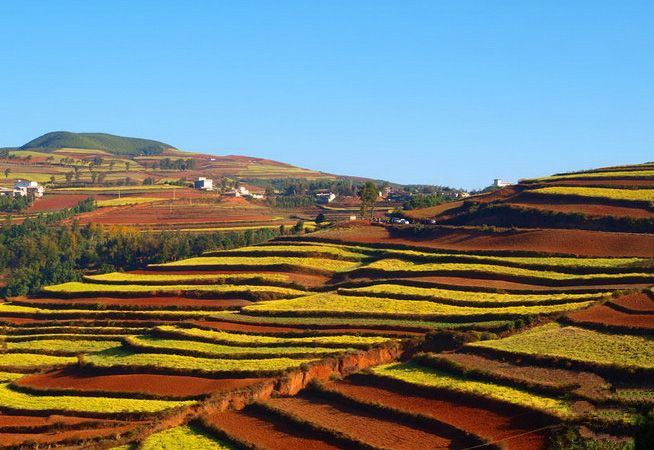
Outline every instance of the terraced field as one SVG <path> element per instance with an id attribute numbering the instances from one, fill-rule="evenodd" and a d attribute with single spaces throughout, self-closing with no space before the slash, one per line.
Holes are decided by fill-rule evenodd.
<path id="1" fill-rule="evenodd" d="M 265 244 L 226 251 L 216 250 L 201 256 L 124 273 L 86 274 L 82 280 L 45 287 L 38 296 L 8 298 L 0 307 L 0 443 L 115 448 L 185 448 L 466 448 L 488 445 L 492 448 L 543 448 L 564 424 L 623 439 L 634 434 L 636 413 L 654 406 L 654 292 L 654 248 L 642 247 L 649 233 L 616 233 L 589 252 L 564 251 L 571 239 L 561 230 L 489 230 L 473 223 L 462 229 L 436 224 L 433 230 L 369 226 L 328 230 L 305 236 L 279 238 Z M 583 229 L 575 230 L 581 246 L 599 235 Z M 523 237 L 536 232 L 561 238 L 548 243 Z M 557 180 L 526 182 L 523 190 L 546 188 Z M 485 240 L 460 239 L 451 233 L 483 234 Z"/>

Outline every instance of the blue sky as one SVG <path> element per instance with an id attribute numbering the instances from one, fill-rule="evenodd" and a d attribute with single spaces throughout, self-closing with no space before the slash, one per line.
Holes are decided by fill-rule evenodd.
<path id="1" fill-rule="evenodd" d="M 485 187 L 495 177 L 511 180 L 569 170 L 654 160 L 654 2 L 648 1 L 401 0 L 223 1 L 55 1 L 3 0 L 0 4 L 0 146 L 19 145 L 45 132 L 55 130 L 96 131 L 158 139 L 183 149 L 219 154 L 243 154 L 265 157 L 330 172 L 387 179 L 398 182 L 439 184 L 469 188 Z"/>

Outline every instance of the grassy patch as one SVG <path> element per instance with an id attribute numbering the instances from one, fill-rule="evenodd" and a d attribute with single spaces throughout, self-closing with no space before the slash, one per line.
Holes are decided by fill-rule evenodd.
<path id="1" fill-rule="evenodd" d="M 77 358 L 73 357 L 68 357 L 45 355 L 39 355 L 31 353 L 5 353 L 0 355 L 0 367 L 3 367 L 30 370 L 35 368 L 51 366 L 73 364 L 77 362 Z"/>
<path id="2" fill-rule="evenodd" d="M 614 366 L 630 368 L 654 369 L 654 338 L 604 333 L 596 331 L 569 326 L 563 326 L 553 323 L 548 324 L 511 336 L 499 340 L 485 341 L 469 344 L 472 347 L 495 349 L 517 354 L 534 355 L 588 363 L 609 367 Z"/>
<path id="3" fill-rule="evenodd" d="M 97 283 L 145 284 L 151 283 L 155 285 L 162 284 L 193 284 L 193 282 L 200 282 L 204 283 L 215 282 L 231 282 L 235 283 L 242 282 L 246 280 L 257 280 L 275 282 L 283 282 L 288 281 L 288 277 L 283 274 L 259 274 L 255 273 L 233 274 L 177 274 L 173 273 L 161 274 L 139 274 L 131 273 L 113 272 L 105 274 L 85 276 L 86 280 Z"/>
<path id="4" fill-rule="evenodd" d="M 186 425 L 172 428 L 150 435 L 144 440 L 139 448 L 142 450 L 178 450 L 183 447 L 186 450 L 232 450 L 236 448 L 216 439 L 203 429 L 192 425 Z"/>
<path id="5" fill-rule="evenodd" d="M 312 269 L 323 271 L 340 272 L 353 269 L 358 266 L 358 263 L 347 261 L 317 258 L 287 257 L 198 257 L 181 260 L 163 264 L 158 264 L 150 265 L 150 267 L 186 267 L 191 268 L 195 266 L 206 267 L 214 266 L 218 267 L 241 266 L 249 266 L 253 267 L 268 266 L 288 266 Z"/>
<path id="6" fill-rule="evenodd" d="M 101 200 L 97 201 L 97 206 L 101 207 L 122 206 L 149 203 L 165 200 L 161 198 L 143 197 L 125 197 L 121 198 L 117 198 L 106 200 Z"/>

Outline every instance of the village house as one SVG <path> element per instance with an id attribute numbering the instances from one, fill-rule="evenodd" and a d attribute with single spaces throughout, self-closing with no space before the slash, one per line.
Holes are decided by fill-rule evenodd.
<path id="1" fill-rule="evenodd" d="M 315 195 L 317 203 L 324 203 L 322 204 L 330 203 L 336 199 L 336 195 L 332 192 L 317 192 Z"/>
<path id="2" fill-rule="evenodd" d="M 512 185 L 512 183 L 510 182 L 504 181 L 500 179 L 494 179 L 493 186 L 496 187 L 504 187 Z"/>
<path id="3" fill-rule="evenodd" d="M 213 190 L 213 180 L 205 177 L 198 177 L 196 181 L 194 183 L 194 187 L 197 189 L 211 191 L 209 190 Z"/>
<path id="4" fill-rule="evenodd" d="M 40 198 L 43 197 L 45 191 L 43 186 L 34 181 L 19 180 L 14 184 L 13 195 L 16 196 L 32 196 L 36 198 Z"/>

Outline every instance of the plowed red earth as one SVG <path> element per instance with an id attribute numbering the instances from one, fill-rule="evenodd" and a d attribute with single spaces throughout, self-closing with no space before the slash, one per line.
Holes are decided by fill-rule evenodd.
<path id="1" fill-rule="evenodd" d="M 35 200 L 31 206 L 25 211 L 29 213 L 43 211 L 50 211 L 73 207 L 82 201 L 90 197 L 92 195 L 78 194 L 47 194 L 43 197 Z M 105 196 L 94 196 L 99 200 L 104 199 Z"/>
<path id="2" fill-rule="evenodd" d="M 384 448 L 405 449 L 447 448 L 454 443 L 449 439 L 408 426 L 378 418 L 371 414 L 326 402 L 298 397 L 270 399 L 268 403 L 291 414 L 301 417 L 302 419 L 356 438 L 371 445 Z"/>
<path id="3" fill-rule="evenodd" d="M 27 305 L 53 305 L 51 306 L 78 304 L 84 307 L 91 305 L 102 304 L 107 306 L 124 307 L 143 307 L 149 309 L 153 309 L 153 307 L 164 309 L 172 307 L 180 309 L 190 309 L 197 308 L 218 310 L 246 306 L 253 302 L 242 299 L 197 299 L 181 297 L 158 297 L 124 298 L 98 297 L 93 298 L 56 299 L 52 298 L 35 298 L 21 299 L 19 303 Z"/>
<path id="4" fill-rule="evenodd" d="M 60 370 L 42 374 L 28 375 L 15 382 L 18 385 L 38 389 L 46 390 L 50 389 L 92 392 L 113 392 L 142 393 L 155 396 L 178 397 L 189 397 L 243 388 L 263 380 L 259 378 L 215 379 L 187 376 L 143 374 L 127 374 L 93 375 L 79 373 L 74 370 Z"/>
<path id="5" fill-rule="evenodd" d="M 22 444 L 28 441 L 35 443 L 47 445 L 47 444 L 64 443 L 78 444 L 82 441 L 97 438 L 110 437 L 124 433 L 136 427 L 136 423 L 122 426 L 92 429 L 72 430 L 68 431 L 41 433 L 0 433 L 0 442 L 3 447 Z"/>
<path id="6" fill-rule="evenodd" d="M 501 290 L 502 291 L 518 291 L 522 290 L 527 291 L 535 290 L 544 291 L 561 291 L 570 292 L 592 290 L 598 291 L 624 289 L 631 289 L 641 287 L 648 287 L 648 284 L 623 284 L 580 286 L 568 286 L 562 287 L 537 285 L 499 280 L 494 280 L 458 277 L 436 276 L 427 276 L 423 277 L 410 277 L 398 279 L 375 279 L 376 283 L 387 282 L 391 282 L 394 280 L 409 280 L 424 283 L 431 283 L 438 285 L 452 286 L 453 289 L 468 290 L 466 287 L 478 287 Z"/>
<path id="7" fill-rule="evenodd" d="M 46 417 L 38 416 L 10 415 L 0 414 L 0 429 L 11 427 L 39 428 L 64 425 L 69 426 L 93 424 L 120 424 L 125 422 L 119 421 L 115 421 L 102 419 L 102 420 L 80 417 L 63 416 L 55 415 Z"/>
<path id="8" fill-rule="evenodd" d="M 335 239 L 349 243 L 399 244 L 417 247 L 471 251 L 499 251 L 504 250 L 558 253 L 582 256 L 617 256 L 654 257 L 654 234 L 614 233 L 596 231 L 557 229 L 538 229 L 490 233 L 479 230 L 455 228 L 440 229 L 422 238 L 392 237 L 388 229 L 380 226 L 361 226 L 319 234 L 320 238 Z"/>
<path id="9" fill-rule="evenodd" d="M 600 325 L 624 327 L 629 328 L 646 330 L 650 331 L 654 330 L 654 314 L 628 314 L 614 309 L 604 305 L 598 305 L 591 308 L 577 311 L 567 314 L 568 318 L 575 323 L 583 325 Z"/>
<path id="10" fill-rule="evenodd" d="M 456 402 L 424 396 L 420 396 L 407 392 L 397 392 L 377 387 L 344 381 L 329 384 L 327 388 L 336 390 L 354 398 L 369 402 L 373 402 L 401 410 L 425 415 L 471 433 L 502 444 L 511 449 L 541 449 L 546 447 L 548 431 L 534 431 L 547 425 L 534 414 L 525 413 L 521 411 L 493 409 L 471 406 L 462 402 Z"/>
<path id="11" fill-rule="evenodd" d="M 300 449 L 313 450 L 326 450 L 339 448 L 317 438 L 293 425 L 273 417 L 265 417 L 246 409 L 245 411 L 216 413 L 209 416 L 205 419 L 206 423 L 256 447 L 274 450 Z"/>
<path id="12" fill-rule="evenodd" d="M 650 295 L 641 292 L 620 297 L 609 302 L 636 313 L 644 312 L 649 313 L 654 312 L 654 299 Z"/>
<path id="13" fill-rule="evenodd" d="M 636 218 L 650 218 L 654 217 L 654 212 L 642 208 L 605 205 L 601 204 L 579 203 L 568 202 L 560 204 L 532 201 L 515 201 L 507 204 L 520 207 L 537 209 L 547 211 L 566 212 L 578 212 L 593 216 L 631 217 Z"/>

